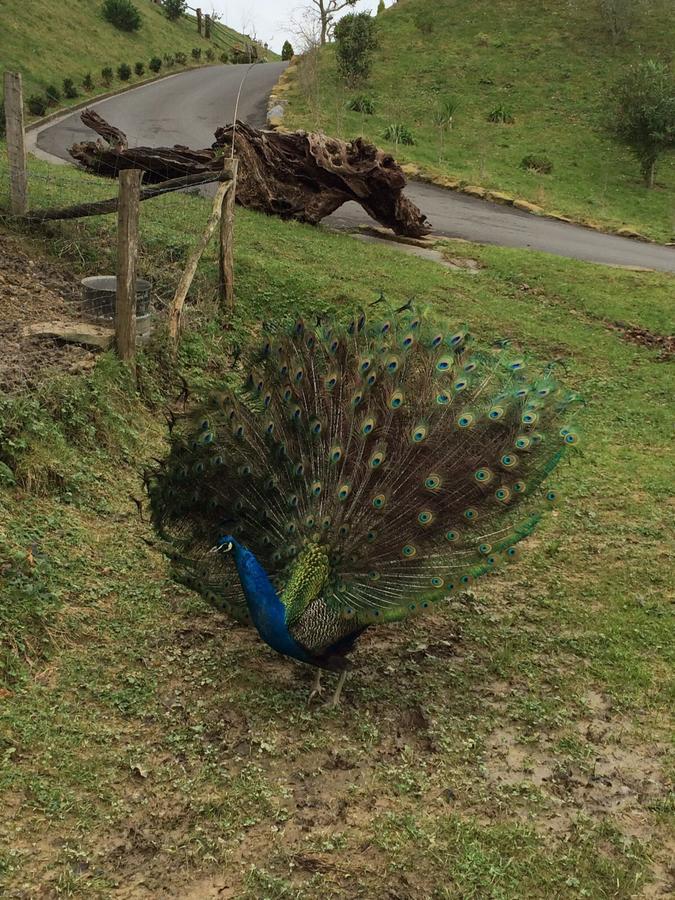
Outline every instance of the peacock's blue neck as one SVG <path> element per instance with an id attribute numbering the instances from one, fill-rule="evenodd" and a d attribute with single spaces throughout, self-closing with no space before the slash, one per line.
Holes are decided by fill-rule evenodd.
<path id="1" fill-rule="evenodd" d="M 268 576 L 265 570 L 252 553 L 235 540 L 228 537 L 226 540 L 232 543 L 232 549 L 239 577 L 253 622 L 261 637 L 274 649 L 281 653 L 303 661 L 308 661 L 308 654 L 295 640 L 290 633 L 286 621 L 286 610 Z"/>

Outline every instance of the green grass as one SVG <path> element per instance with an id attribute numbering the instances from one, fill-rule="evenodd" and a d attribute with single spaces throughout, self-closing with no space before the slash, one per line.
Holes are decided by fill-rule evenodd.
<path id="1" fill-rule="evenodd" d="M 236 219 L 237 318 L 228 332 L 213 309 L 218 260 L 211 246 L 198 273 L 176 368 L 168 363 L 161 332 L 141 356 L 138 391 L 119 362 L 106 353 L 88 376 L 52 378 L 30 397 L 5 397 L 0 414 L 0 532 L 2 539 L 0 790 L 6 812 L 0 824 L 0 874 L 6 892 L 108 898 L 123 888 L 131 896 L 211 896 L 220 891 L 249 900 L 268 898 L 427 896 L 435 899 L 624 898 L 639 896 L 645 883 L 664 875 L 665 846 L 673 815 L 666 788 L 673 663 L 666 508 L 670 487 L 669 365 L 610 326 L 617 321 L 663 332 L 673 320 L 672 277 L 605 268 L 533 253 L 455 243 L 443 249 L 452 256 L 471 255 L 484 263 L 480 274 L 451 270 L 380 246 L 239 210 Z M 583 452 L 558 478 L 566 500 L 537 532 L 517 566 L 484 581 L 434 615 L 365 636 L 340 710 L 306 709 L 309 674 L 268 650 L 250 631 L 233 625 L 169 579 L 166 561 L 143 540 L 153 538 L 129 497 L 140 495 L 139 469 L 164 447 L 163 406 L 180 392 L 179 373 L 200 391 L 229 377 L 229 351 L 270 314 L 345 316 L 382 290 L 395 302 L 413 296 L 469 324 L 486 341 L 503 337 L 564 364 L 566 381 L 585 395 Z M 208 213 L 208 201 L 176 194 L 142 204 L 140 271 L 157 278 L 159 296 L 167 296 Z M 28 247 L 57 255 L 82 274 L 110 268 L 114 252 L 114 221 L 94 218 L 25 234 Z M 111 194 L 111 185 L 76 171 L 32 163 L 34 206 Z"/>
<path id="2" fill-rule="evenodd" d="M 398 159 L 415 163 L 431 175 L 451 176 L 462 183 L 506 192 L 555 212 L 612 229 L 631 227 L 661 242 L 674 239 L 675 158 L 664 158 L 658 169 L 657 188 L 649 191 L 641 182 L 638 164 L 628 151 L 603 132 L 608 106 L 607 93 L 624 67 L 646 56 L 671 59 L 675 32 L 669 3 L 656 0 L 623 42 L 614 46 L 605 31 L 595 3 L 519 2 L 512 0 L 410 0 L 393 6 L 377 18 L 380 44 L 369 83 L 350 90 L 337 77 L 333 47 L 323 49 L 317 88 L 308 68 L 301 65 L 288 96 L 287 127 L 319 128 L 348 140 L 361 133 L 389 151 L 396 148 L 382 136 L 388 125 L 398 122 L 412 129 L 416 145 L 397 147 Z M 441 152 L 433 114 L 446 96 L 457 100 L 452 129 L 447 132 Z M 553 163 L 552 175 L 544 175 L 524 170 L 520 162 L 528 155 L 547 156 Z M 348 110 L 348 101 L 358 93 L 373 97 L 375 115 L 363 115 Z M 501 105 L 515 117 L 514 125 L 489 123 L 488 114 Z M 433 19 L 433 32 L 424 35 L 415 25 L 416 15 L 426 9 Z"/>
<path id="3" fill-rule="evenodd" d="M 116 73 L 120 63 L 128 63 L 132 69 L 137 60 L 145 64 L 145 78 L 152 76 L 147 64 L 152 57 L 185 53 L 192 64 L 191 48 L 201 48 L 203 65 L 206 51 L 210 46 L 218 56 L 244 40 L 237 32 L 219 24 L 210 41 L 198 35 L 194 17 L 183 17 L 175 22 L 169 22 L 160 6 L 148 0 L 138 0 L 137 5 L 142 16 L 142 25 L 136 33 L 123 32 L 106 21 L 101 14 L 102 0 L 79 0 L 75 3 L 54 3 L 47 0 L 31 0 L 30 4 L 18 0 L 4 0 L 2 15 L 2 41 L 1 68 L 21 72 L 24 82 L 24 99 L 34 93 L 42 93 L 51 83 L 61 89 L 63 79 L 68 76 L 74 80 L 82 98 L 85 94 L 81 79 L 90 72 L 96 85 L 94 94 L 110 90 L 101 82 L 101 69 L 109 65 L 115 73 L 114 86 L 119 87 L 139 80 L 134 74 L 128 82 L 119 82 Z M 78 100 L 64 100 L 61 105 L 70 105 Z M 164 65 L 162 71 L 176 71 L 169 69 Z"/>

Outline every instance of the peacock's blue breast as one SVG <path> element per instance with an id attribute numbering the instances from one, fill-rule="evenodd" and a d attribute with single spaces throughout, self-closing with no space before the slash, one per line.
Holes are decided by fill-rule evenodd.
<path id="1" fill-rule="evenodd" d="M 262 639 L 276 651 L 308 663 L 311 658 L 307 652 L 290 634 L 286 621 L 285 609 L 266 573 L 253 554 L 245 549 L 236 554 L 239 577 L 246 597 L 253 622 Z"/>

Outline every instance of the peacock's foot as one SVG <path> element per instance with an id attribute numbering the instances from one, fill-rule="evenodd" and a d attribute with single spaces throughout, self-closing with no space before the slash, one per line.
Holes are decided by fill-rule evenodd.
<path id="1" fill-rule="evenodd" d="M 323 687 L 321 681 L 322 669 L 317 669 L 316 673 L 308 699 L 307 703 L 308 707 L 311 704 L 315 697 L 323 695 Z"/>
<path id="2" fill-rule="evenodd" d="M 328 708 L 335 708 L 340 705 L 341 692 L 347 676 L 347 670 L 343 670 L 340 674 L 333 696 L 325 705 Z"/>

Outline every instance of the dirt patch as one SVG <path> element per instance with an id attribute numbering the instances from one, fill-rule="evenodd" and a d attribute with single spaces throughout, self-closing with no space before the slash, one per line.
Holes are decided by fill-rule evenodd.
<path id="1" fill-rule="evenodd" d="M 25 388 L 38 383 L 56 370 L 61 372 L 80 373 L 93 365 L 95 357 L 91 351 L 79 345 L 61 342 L 51 338 L 22 336 L 22 328 L 36 322 L 50 320 L 77 321 L 77 303 L 80 297 L 80 286 L 75 278 L 46 258 L 33 259 L 24 249 L 20 240 L 0 233 L 0 307 L 2 314 L 0 321 L 0 390 L 6 392 Z"/>
<path id="2" fill-rule="evenodd" d="M 585 752 L 583 760 L 560 760 L 561 741 L 574 739 L 575 735 L 543 734 L 534 743 L 512 726 L 497 727 L 486 741 L 485 766 L 488 780 L 510 796 L 529 787 L 536 789 L 541 798 L 541 810 L 533 815 L 532 805 L 523 806 L 522 818 L 533 824 L 542 835 L 557 840 L 565 833 L 571 833 L 579 816 L 586 816 L 596 822 L 606 820 L 619 829 L 622 835 L 636 839 L 651 848 L 663 843 L 662 852 L 653 852 L 651 867 L 653 880 L 644 896 L 655 897 L 667 894 L 671 883 L 670 861 L 675 853 L 675 840 L 665 840 L 651 813 L 655 805 L 664 802 L 670 790 L 663 763 L 667 750 L 665 744 L 640 742 L 628 720 L 613 710 L 610 699 L 593 690 L 583 699 L 589 713 L 576 721 L 573 727 Z M 499 706 L 503 692 L 501 688 L 493 698 Z"/>
<path id="3" fill-rule="evenodd" d="M 660 359 L 665 360 L 671 359 L 675 353 L 675 335 L 661 335 L 640 327 L 628 325 L 616 322 L 608 322 L 607 327 L 611 330 L 618 332 L 625 340 L 648 349 L 660 351 Z"/>

